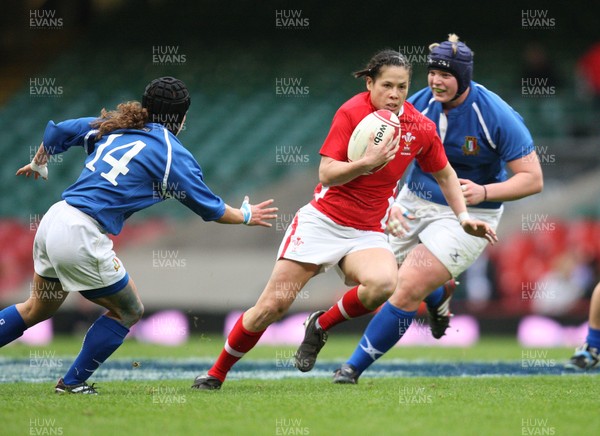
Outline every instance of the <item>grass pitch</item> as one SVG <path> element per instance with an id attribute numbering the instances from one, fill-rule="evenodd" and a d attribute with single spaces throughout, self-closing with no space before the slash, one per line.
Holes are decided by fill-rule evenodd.
<path id="1" fill-rule="evenodd" d="M 239 380 L 232 378 L 236 367 L 220 392 L 200 392 L 189 389 L 193 379 L 181 379 L 174 371 L 172 379 L 149 381 L 98 381 L 101 395 L 95 396 L 57 395 L 53 393 L 54 379 L 38 383 L 20 382 L 0 383 L 0 434 L 114 435 L 175 435 L 202 434 L 287 435 L 291 434 L 316 435 L 400 434 L 423 435 L 562 435 L 596 432 L 600 425 L 597 412 L 600 405 L 600 370 L 584 374 L 517 376 L 449 377 L 433 375 L 425 377 L 367 377 L 367 371 L 356 386 L 333 385 L 329 377 L 306 377 L 269 380 L 254 378 Z M 392 365 L 399 360 L 411 362 L 456 362 L 533 361 L 534 357 L 561 365 L 572 354 L 572 349 L 523 350 L 513 339 L 483 339 L 475 348 L 397 347 L 374 365 Z M 109 359 L 139 361 L 143 368 L 155 359 L 188 359 L 192 357 L 217 357 L 224 341 L 220 337 L 195 338 L 180 347 L 163 347 L 128 341 Z M 58 338 L 46 347 L 33 347 L 17 343 L 0 351 L 0 369 L 5 359 L 22 359 L 25 366 L 32 355 L 72 359 L 80 349 L 80 338 Z M 318 361 L 344 361 L 355 348 L 358 337 L 343 337 L 332 334 Z M 259 346 L 250 352 L 243 360 L 273 361 L 294 348 Z"/>

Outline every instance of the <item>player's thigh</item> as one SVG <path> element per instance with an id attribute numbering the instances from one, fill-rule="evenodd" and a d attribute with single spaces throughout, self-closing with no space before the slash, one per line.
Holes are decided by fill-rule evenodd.
<path id="1" fill-rule="evenodd" d="M 407 303 L 421 302 L 427 295 L 450 279 L 451 275 L 446 267 L 427 247 L 422 244 L 418 244 L 414 249 L 410 251 L 405 260 L 398 270 L 398 278 L 396 290 L 390 299 L 391 303 L 400 307 L 406 307 Z"/>
<path id="2" fill-rule="evenodd" d="M 466 233 L 455 218 L 456 217 L 438 219 L 421 232 L 420 239 L 423 245 L 443 264 L 453 277 L 457 277 L 469 267 L 481 254 L 488 244 L 486 239 L 473 236 Z M 492 226 L 493 224 L 488 220 Z"/>
<path id="3" fill-rule="evenodd" d="M 255 332 L 264 330 L 271 324 L 281 318 L 287 311 L 295 299 L 296 296 L 309 280 L 317 274 L 320 268 L 319 265 L 298 262 L 286 259 L 281 259 L 276 262 L 270 278 L 266 286 L 255 305 L 249 309 L 244 313 L 243 322 L 244 328 Z"/>
<path id="4" fill-rule="evenodd" d="M 393 254 L 389 249 L 376 247 L 378 248 L 369 248 L 352 252 L 345 256 L 340 265 L 340 267 L 347 278 L 362 285 L 391 291 L 396 287 L 397 265 L 396 260 Z"/>
<path id="5" fill-rule="evenodd" d="M 439 217 L 442 210 L 441 206 L 421 198 L 416 194 L 410 191 L 405 184 L 398 196 L 398 202 L 409 212 L 414 216 L 414 219 L 405 219 L 405 223 L 409 226 L 402 237 L 396 237 L 390 234 L 389 237 L 389 242 L 395 254 L 398 264 L 402 263 L 408 254 L 420 241 L 420 233 Z"/>

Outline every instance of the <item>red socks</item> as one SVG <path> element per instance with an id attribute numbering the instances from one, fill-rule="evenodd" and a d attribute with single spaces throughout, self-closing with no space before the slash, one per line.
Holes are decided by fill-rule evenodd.
<path id="1" fill-rule="evenodd" d="M 223 349 L 216 362 L 208 372 L 208 375 L 215 377 L 222 382 L 224 381 L 228 372 L 235 363 L 239 360 L 250 350 L 255 346 L 265 330 L 258 332 L 251 332 L 244 328 L 242 322 L 243 318 L 242 314 L 229 334 Z"/>
<path id="2" fill-rule="evenodd" d="M 326 331 L 336 325 L 349 319 L 354 318 L 373 312 L 375 310 L 367 309 L 358 298 L 358 285 L 344 294 L 340 300 L 325 313 L 318 318 L 318 322 L 321 328 Z"/>
<path id="3" fill-rule="evenodd" d="M 232 366 L 255 346 L 264 332 L 251 332 L 244 328 L 242 322 L 243 318 L 242 314 L 229 334 L 224 347 L 216 362 L 208 372 L 209 375 L 218 379 L 223 382 Z M 358 286 L 346 292 L 342 298 L 324 314 L 319 317 L 318 322 L 323 330 L 328 330 L 332 327 L 346 320 L 373 312 L 373 310 L 366 308 L 358 298 Z"/>

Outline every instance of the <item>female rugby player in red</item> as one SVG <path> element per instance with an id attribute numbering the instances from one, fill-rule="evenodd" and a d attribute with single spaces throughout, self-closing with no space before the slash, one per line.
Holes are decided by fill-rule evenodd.
<path id="1" fill-rule="evenodd" d="M 255 345 L 268 326 L 282 317 L 294 301 L 296 295 L 312 277 L 335 266 L 349 283 L 360 284 L 351 304 L 352 311 L 368 313 L 388 299 L 396 287 L 397 264 L 384 232 L 400 178 L 412 160 L 416 159 L 424 170 L 433 173 L 454 213 L 459 217 L 460 224 L 467 233 L 495 242 L 497 236 L 488 224 L 469 218 L 456 173 L 449 164 L 434 124 L 406 102 L 412 68 L 406 58 L 396 51 L 384 50 L 375 55 L 364 70 L 357 72 L 355 77 L 365 77 L 367 90 L 353 97 L 341 106 L 334 117 L 330 131 L 320 151 L 319 183 L 315 189 L 313 200 L 299 210 L 284 236 L 272 274 L 257 303 L 240 317 L 230 333 L 221 354 L 208 373 L 197 377 L 192 387 L 207 390 L 219 389 L 231 367 Z M 398 139 L 375 145 L 372 138 L 363 157 L 353 162 L 347 160 L 347 146 L 353 130 L 366 115 L 381 109 L 387 109 L 397 114 L 400 120 L 402 132 L 412 132 L 412 136 L 403 138 L 401 147 Z M 383 164 L 388 164 L 379 171 L 370 172 Z M 295 292 L 277 292 L 283 289 Z"/>

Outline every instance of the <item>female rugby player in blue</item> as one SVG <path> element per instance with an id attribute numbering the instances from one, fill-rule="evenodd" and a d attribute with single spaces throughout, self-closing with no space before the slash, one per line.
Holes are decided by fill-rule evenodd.
<path id="1" fill-rule="evenodd" d="M 230 207 L 205 184 L 200 166 L 176 137 L 183 126 L 190 103 L 190 95 L 184 83 L 172 77 L 162 77 L 151 82 L 144 91 L 142 103 L 130 102 L 120 104 L 115 111 L 102 110 L 100 118 L 83 118 L 69 120 L 56 124 L 51 120 L 47 125 L 41 145 L 32 162 L 17 171 L 17 175 L 48 178 L 47 164 L 48 155 L 61 153 L 73 146 L 83 146 L 88 155 L 80 178 L 62 193 L 63 200 L 53 205 L 40 222 L 33 246 L 34 268 L 33 290 L 27 301 L 0 310 L 0 348 L 20 337 L 26 329 L 54 315 L 70 292 L 79 292 L 86 298 L 109 310 L 88 329 L 81 351 L 68 371 L 55 387 L 57 393 L 97 394 L 96 389 L 85 382 L 101 364 L 121 345 L 130 328 L 142 317 L 143 309 L 135 284 L 112 249 L 113 244 L 106 234 L 119 234 L 126 219 L 136 212 L 173 196 L 205 220 L 228 224 L 271 226 L 267 221 L 275 218 L 276 208 L 269 207 L 273 199 L 251 206 L 246 196 L 240 209 Z"/>
<path id="2" fill-rule="evenodd" d="M 415 108 L 434 122 L 451 165 L 456 170 L 470 217 L 488 223 L 495 231 L 503 211 L 502 202 L 515 200 L 540 192 L 543 185 L 542 170 L 534 148 L 533 140 L 520 115 L 498 96 L 472 80 L 473 52 L 452 33 L 447 41 L 431 45 L 428 61 L 428 86 L 407 99 Z M 447 204 L 436 181 L 415 163 L 390 213 L 388 225 L 390 240 L 399 265 L 397 287 L 393 294 L 370 323 L 353 355 L 334 375 L 335 383 L 355 383 L 362 372 L 398 342 L 411 323 L 421 302 L 426 300 L 433 336 L 438 338 L 444 335 L 451 316 L 449 304 L 454 286 L 447 283 L 468 268 L 487 246 L 487 241 L 462 232 Z M 305 337 L 296 355 L 296 365 L 302 372 L 312 369 L 318 353 L 327 339 L 326 331 L 335 325 L 366 312 L 346 304 L 346 295 L 328 311 L 315 312 L 307 319 Z M 408 143 L 417 132 L 402 131 L 402 139 Z M 514 174 L 509 178 L 505 166 Z"/>

